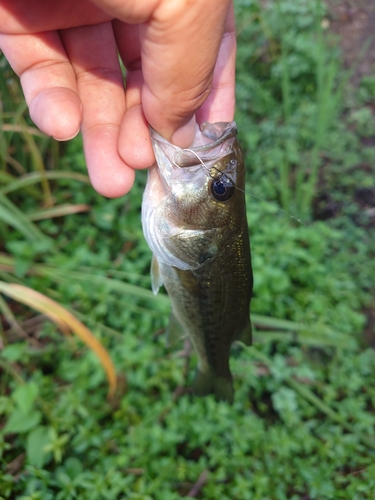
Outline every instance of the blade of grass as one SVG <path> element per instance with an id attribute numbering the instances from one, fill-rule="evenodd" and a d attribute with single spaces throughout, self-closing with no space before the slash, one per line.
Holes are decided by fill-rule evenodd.
<path id="1" fill-rule="evenodd" d="M 42 156 L 33 136 L 25 132 L 21 133 L 21 134 L 26 144 L 31 155 L 32 162 L 34 170 L 38 171 L 42 174 L 42 178 L 41 182 L 44 195 L 44 205 L 47 207 L 51 207 L 53 204 L 53 198 L 51 192 L 50 186 L 48 180 L 45 175 L 46 170 Z M 25 127 L 26 125 L 22 117 L 20 117 L 20 121 L 21 125 Z"/>
<path id="2" fill-rule="evenodd" d="M 254 323 L 264 327 L 281 329 L 286 330 L 291 330 L 295 331 L 302 330 L 306 327 L 304 325 L 287 320 L 274 318 L 256 314 L 252 314 L 252 320 Z"/>
<path id="3" fill-rule="evenodd" d="M 109 269 L 105 272 L 108 276 L 121 279 L 121 280 L 134 279 L 138 280 L 144 284 L 146 288 L 151 288 L 151 277 L 128 272 L 114 269 Z M 79 266 L 79 270 L 83 272 L 93 273 L 94 268 L 87 266 Z"/>
<path id="4" fill-rule="evenodd" d="M 49 137 L 48 141 L 46 141 L 48 145 L 48 149 L 45 153 L 45 155 L 48 151 L 49 163 L 49 168 L 50 168 L 54 170 L 60 170 L 61 166 L 61 161 L 60 161 L 63 155 L 63 146 L 60 142 L 56 140 L 51 140 Z"/>
<path id="5" fill-rule="evenodd" d="M 308 346 L 322 347 L 351 348 L 356 348 L 356 343 L 352 342 L 349 346 L 347 336 L 342 336 L 342 338 L 335 338 L 327 336 L 323 334 L 317 334 L 314 332 L 303 332 L 301 335 L 294 331 L 290 332 L 260 330 L 262 331 L 255 331 L 253 335 L 255 344 L 260 343 L 258 344 L 269 342 L 278 342 L 280 341 L 297 343 Z"/>
<path id="6" fill-rule="evenodd" d="M 333 110 L 334 118 L 336 118 L 339 108 L 339 104 L 343 94 L 344 89 L 352 77 L 358 69 L 371 45 L 373 38 L 370 36 L 364 43 L 361 49 L 355 59 L 355 61 L 342 77 L 336 92 L 332 97 L 331 92 L 334 82 L 334 78 L 338 73 L 338 68 L 337 61 L 329 67 L 329 84 L 325 86 L 324 78 L 318 76 L 318 80 L 320 84 L 319 91 L 319 96 L 324 93 L 326 102 Z M 317 149 L 312 151 L 311 163 L 313 172 L 308 190 L 311 196 L 305 200 L 305 206 L 307 206 L 311 203 L 318 175 L 318 169 L 314 167 L 319 163 L 319 151 Z M 318 48 L 318 53 L 322 54 L 323 50 L 319 44 L 323 41 L 322 35 L 321 22 L 318 25 L 319 41 Z M 317 126 L 317 132 L 319 139 L 316 143 L 323 142 L 322 138 L 325 132 L 322 127 Z M 318 73 L 322 73 L 324 66 L 321 62 L 319 56 L 317 65 L 319 69 Z M 321 4 L 321 0 L 318 0 L 318 9 Z"/>
<path id="7" fill-rule="evenodd" d="M 43 220 L 53 218 L 90 211 L 91 207 L 89 205 L 81 204 L 74 205 L 72 204 L 68 204 L 64 205 L 60 205 L 48 209 L 42 210 L 37 211 L 30 214 L 27 214 L 27 218 L 32 221 Z"/>
<path id="8" fill-rule="evenodd" d="M 25 382 L 25 381 L 21 374 L 19 372 L 14 366 L 14 365 L 5 359 L 0 359 L 0 368 L 5 371 L 3 372 L 7 372 L 20 384 L 26 383 Z"/>
<path id="9" fill-rule="evenodd" d="M 5 301 L 3 297 L 0 294 L 0 311 L 3 315 L 6 320 L 9 324 L 11 328 L 12 328 L 18 333 L 25 337 L 25 334 L 22 329 L 20 325 L 8 305 Z"/>
<path id="10" fill-rule="evenodd" d="M 6 161 L 5 161 L 7 153 L 8 146 L 4 134 L 0 134 L 0 170 L 5 170 Z M 3 103 L 1 98 L 0 101 L 0 131 L 3 125 Z"/>
<path id="11" fill-rule="evenodd" d="M 40 264 L 34 264 L 30 266 L 28 273 L 50 278 L 56 282 L 67 281 L 84 281 L 88 283 L 102 283 L 109 287 L 109 289 L 116 290 L 122 293 L 131 295 L 139 298 L 152 300 L 159 304 L 168 305 L 169 301 L 168 296 L 160 293 L 156 297 L 151 290 L 135 285 L 123 282 L 123 281 L 101 275 L 95 274 L 95 269 L 91 268 L 91 271 L 83 272 L 66 270 L 62 270 L 56 267 Z M 0 269 L 10 272 L 14 271 L 15 259 L 10 256 L 0 252 Z"/>
<path id="12" fill-rule="evenodd" d="M 45 171 L 44 173 L 36 172 L 29 173 L 24 175 L 1 189 L 0 188 L 0 193 L 5 194 L 12 192 L 17 190 L 43 181 L 43 178 L 46 178 L 50 180 L 59 179 L 63 179 L 74 180 L 85 183 L 91 185 L 90 181 L 88 176 L 68 171 Z"/>
<path id="13" fill-rule="evenodd" d="M 106 336 L 111 336 L 121 340 L 124 338 L 122 334 L 118 331 L 111 328 L 106 325 L 95 320 L 94 322 L 95 326 L 101 330 Z M 87 319 L 85 315 L 71 308 L 69 308 L 70 312 L 76 316 L 81 320 L 87 322 Z"/>
<path id="14" fill-rule="evenodd" d="M 25 124 L 18 124 L 12 123 L 10 124 L 6 123 L 2 123 L 0 130 L 4 132 L 13 132 L 32 135 L 43 138 L 47 137 L 45 134 L 35 127 L 32 127 Z"/>
<path id="15" fill-rule="evenodd" d="M 277 0 L 276 7 L 279 15 L 280 25 L 280 34 L 281 56 L 282 78 L 281 84 L 282 96 L 282 104 L 285 124 L 289 124 L 291 116 L 292 101 L 291 96 L 291 80 L 287 57 L 286 32 L 284 24 L 283 15 L 281 11 L 280 0 Z M 280 162 L 279 172 L 280 178 L 280 188 L 281 202 L 283 209 L 289 211 L 291 208 L 290 204 L 291 200 L 290 191 L 290 177 L 291 167 L 287 156 L 285 153 Z"/>
<path id="16" fill-rule="evenodd" d="M 109 397 L 113 397 L 116 387 L 116 382 L 117 378 L 113 363 L 108 353 L 104 347 L 95 337 L 89 329 L 67 310 L 55 301 L 40 293 L 23 285 L 11 284 L 0 281 L 0 291 L 13 299 L 18 301 L 44 314 L 48 317 L 65 333 L 72 331 L 97 355 L 106 372 L 109 385 Z"/>
<path id="17" fill-rule="evenodd" d="M 23 175 L 27 172 L 26 171 L 22 164 L 12 156 L 8 154 L 6 157 L 6 162 L 13 167 L 16 172 L 21 175 Z"/>
<path id="18" fill-rule="evenodd" d="M 322 22 L 322 4 L 321 0 L 316 0 L 316 19 L 315 23 L 316 29 L 315 57 L 316 69 L 316 104 L 317 108 L 315 121 L 316 125 L 312 151 L 310 155 L 310 161 L 301 165 L 297 171 L 296 180 L 296 191 L 297 205 L 302 216 L 308 216 L 315 193 L 321 161 L 320 153 L 324 145 L 327 134 L 339 111 L 341 98 L 346 78 L 341 79 L 340 83 L 335 88 L 339 73 L 339 66 L 337 60 L 329 60 L 326 41 L 323 33 Z"/>
<path id="19" fill-rule="evenodd" d="M 320 153 L 324 145 L 326 135 L 337 114 L 339 106 L 339 97 L 341 94 L 340 89 L 335 91 L 334 86 L 338 71 L 337 63 L 333 61 L 324 65 L 321 71 L 325 73 L 319 77 L 319 81 L 324 80 L 318 86 L 316 131 L 315 132 L 314 146 L 310 158 L 310 169 L 304 184 L 300 189 L 297 197 L 300 203 L 302 213 L 305 215 L 310 208 L 312 200 L 314 196 L 321 160 Z M 299 182 L 303 182 L 302 178 Z"/>
<path id="20" fill-rule="evenodd" d="M 90 275 L 73 271 L 61 271 L 57 269 L 49 270 L 41 270 L 41 265 L 33 266 L 30 270 L 34 268 L 38 271 L 46 272 L 49 277 L 53 279 L 67 281 L 73 280 L 84 281 L 90 283 L 101 283 L 105 285 L 110 289 L 113 290 L 142 299 L 146 299 L 160 305 L 169 305 L 169 299 L 167 295 L 159 293 L 155 296 L 152 291 L 139 286 L 126 283 L 116 279 L 98 275 Z"/>
<path id="21" fill-rule="evenodd" d="M 286 330 L 290 332 L 296 333 L 300 336 L 308 335 L 317 335 L 317 333 L 324 338 L 335 340 L 341 342 L 346 342 L 345 346 L 352 348 L 356 345 L 355 339 L 350 335 L 344 334 L 340 332 L 337 332 L 324 325 L 317 325 L 311 326 L 291 321 L 254 314 L 251 314 L 251 318 L 252 322 L 255 326 L 280 330 Z M 262 331 L 261 330 L 256 333 L 261 335 Z"/>
<path id="22" fill-rule="evenodd" d="M 6 172 L 0 171 L 0 186 L 2 185 L 5 187 L 0 188 L 0 193 L 3 194 L 8 191 L 7 187 L 17 183 L 20 178 Z M 36 200 L 44 199 L 39 189 L 32 185 L 26 187 L 26 192 Z M 25 172 L 22 165 L 18 164 L 20 163 L 9 156 L 7 156 L 7 164 L 14 166 L 17 173 L 23 175 Z M 13 190 L 10 188 L 9 192 Z"/>
<path id="23" fill-rule="evenodd" d="M 9 273 L 5 271 L 1 271 L 0 269 L 0 280 L 10 283 L 14 282 L 15 283 L 22 284 L 20 285 L 24 284 L 21 280 L 12 273 L 12 274 Z M 9 268 L 8 271 L 13 271 L 13 268 Z"/>
<path id="24" fill-rule="evenodd" d="M 6 186 L 1 188 L 0 189 L 0 193 L 5 194 L 7 191 L 8 186 L 10 186 L 18 182 L 18 179 L 13 175 L 7 172 L 0 170 L 0 186 Z M 41 196 L 40 195 L 40 190 L 39 190 L 33 186 L 26 186 L 27 193 L 37 200 L 40 200 Z M 7 157 L 7 163 L 11 163 L 9 161 L 10 157 Z M 16 172 L 20 172 L 18 168 Z M 18 166 L 18 162 L 14 162 L 17 164 Z"/>
<path id="25" fill-rule="evenodd" d="M 13 176 L 5 171 L 1 170 L 0 171 L 0 183 L 3 184 L 8 184 L 13 183 L 15 179 L 14 176 Z M 1 189 L 0 192 L 2 191 Z"/>
<path id="26" fill-rule="evenodd" d="M 39 241 L 47 241 L 48 239 L 27 217 L 24 213 L 15 206 L 10 200 L 0 193 L 0 218 L 1 220 L 15 229 L 19 230 L 28 240 L 32 242 Z"/>

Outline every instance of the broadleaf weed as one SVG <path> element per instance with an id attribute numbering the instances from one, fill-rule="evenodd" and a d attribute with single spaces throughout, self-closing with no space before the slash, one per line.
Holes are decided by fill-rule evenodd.
<path id="1" fill-rule="evenodd" d="M 0 279 L 7 284 L 16 283 L 48 295 L 87 325 L 111 356 L 119 376 L 119 389 L 113 401 L 107 401 L 104 375 L 95 356 L 74 338 L 63 338 L 52 323 L 4 296 L 0 302 L 2 331 L 0 357 L 0 454 L 4 472 L 0 472 L 0 492 L 6 498 L 36 499 L 79 498 L 83 500 L 128 498 L 169 500 L 185 497 L 203 480 L 199 494 L 207 500 L 230 499 L 370 498 L 374 490 L 371 446 L 374 424 L 374 352 L 362 346 L 363 310 L 371 305 L 373 262 L 370 258 L 371 233 L 364 214 L 360 217 L 347 200 L 357 188 L 373 189 L 369 173 L 375 158 L 373 148 L 360 142 L 373 136 L 368 109 L 374 96 L 372 78 L 363 79 L 360 90 L 361 105 L 358 109 L 347 101 L 336 49 L 319 24 L 326 11 L 317 0 L 268 2 L 238 0 L 239 28 L 237 121 L 248 164 L 248 212 L 255 276 L 254 298 L 252 302 L 255 348 L 233 347 L 231 361 L 236 396 L 232 407 L 209 398 L 194 399 L 189 390 L 195 358 L 178 346 L 167 350 L 163 333 L 167 323 L 169 302 L 165 293 L 154 297 L 149 286 L 150 253 L 141 235 L 140 210 L 145 174 L 139 171 L 134 188 L 125 199 L 107 200 L 94 193 L 88 182 L 80 137 L 60 147 L 36 132 L 27 115 L 16 79 L 1 59 L 2 134 L 1 138 L 0 195 L 21 211 L 29 225 L 45 237 L 26 238 L 24 227 L 0 221 Z M 340 211 L 333 219 L 311 222 L 317 212 L 316 193 L 323 180 Z M 90 211 L 32 221 L 26 215 L 42 213 L 50 203 L 51 208 L 90 206 Z M 3 432 L 13 413 L 27 410 L 33 418 L 31 427 L 12 434 Z M 251 194 L 283 207 L 309 223 L 302 226 Z M 24 134 L 30 134 L 39 152 L 31 156 Z M 348 119 L 336 120 L 342 105 L 346 106 Z M 355 167 L 363 162 L 369 172 Z"/>

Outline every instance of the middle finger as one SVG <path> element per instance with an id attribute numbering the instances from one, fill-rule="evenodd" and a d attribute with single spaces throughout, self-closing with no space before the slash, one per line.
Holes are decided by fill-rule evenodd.
<path id="1" fill-rule="evenodd" d="M 124 163 L 118 152 L 118 146 L 120 126 L 126 111 L 125 97 L 121 70 L 118 59 L 111 23 L 107 22 L 97 25 L 63 30 L 59 31 L 66 50 L 76 74 L 78 90 L 83 108 L 82 130 L 86 160 L 91 181 L 95 189 L 105 196 L 112 197 L 121 196 L 129 191 L 134 181 L 134 170 Z"/>

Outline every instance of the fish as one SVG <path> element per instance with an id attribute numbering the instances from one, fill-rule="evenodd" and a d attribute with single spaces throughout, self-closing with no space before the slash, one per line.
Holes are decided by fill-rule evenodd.
<path id="1" fill-rule="evenodd" d="M 245 167 L 243 155 L 237 137 L 237 127 L 235 122 L 220 122 L 211 124 L 205 121 L 196 131 L 194 142 L 190 148 L 182 149 L 172 144 L 152 129 L 150 133 L 156 162 L 149 170 L 142 202 L 142 225 L 145 238 L 153 254 L 151 266 L 151 283 L 155 295 L 163 284 L 171 300 L 171 312 L 167 331 L 169 344 L 187 335 L 198 356 L 198 363 L 192 391 L 198 396 L 214 395 L 216 399 L 232 403 L 234 395 L 232 376 L 229 365 L 230 349 L 233 342 L 239 340 L 250 346 L 252 339 L 252 332 L 249 314 L 253 283 L 250 247 L 245 201 Z"/>

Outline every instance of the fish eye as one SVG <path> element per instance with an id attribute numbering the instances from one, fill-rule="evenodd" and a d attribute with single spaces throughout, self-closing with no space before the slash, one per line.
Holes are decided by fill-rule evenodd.
<path id="1" fill-rule="evenodd" d="M 219 201 L 226 201 L 230 199 L 233 195 L 235 190 L 235 185 L 227 176 L 223 175 L 218 179 L 214 179 L 211 185 L 211 191 L 214 198 Z"/>

